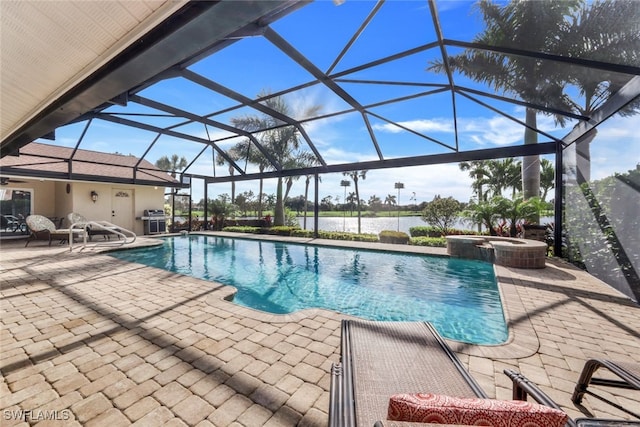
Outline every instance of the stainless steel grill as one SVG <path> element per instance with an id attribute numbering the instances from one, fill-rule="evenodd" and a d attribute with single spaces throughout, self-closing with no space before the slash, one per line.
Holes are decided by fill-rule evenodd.
<path id="1" fill-rule="evenodd" d="M 142 219 L 144 224 L 144 235 L 153 234 L 166 233 L 166 219 L 165 214 L 163 209 L 148 209 L 144 210 Z"/>

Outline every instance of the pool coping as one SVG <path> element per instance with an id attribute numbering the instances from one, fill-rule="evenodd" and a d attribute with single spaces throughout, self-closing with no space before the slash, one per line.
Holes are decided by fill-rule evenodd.
<path id="1" fill-rule="evenodd" d="M 524 358 L 535 354 L 541 345 L 511 276 L 509 269 L 519 270 L 512 267 L 506 267 L 494 264 L 494 270 L 502 302 L 503 312 L 508 329 L 508 338 L 504 343 L 492 345 L 480 345 L 467 343 L 444 338 L 453 351 L 468 355 L 497 359 Z M 188 234 L 195 235 L 216 236 L 251 240 L 274 241 L 322 246 L 404 253 L 421 254 L 449 257 L 444 248 L 378 243 L 309 238 L 229 232 L 193 232 Z M 237 291 L 233 286 L 221 284 L 222 288 L 206 298 L 207 305 L 216 306 L 242 316 L 267 323 L 283 323 L 296 322 L 322 315 L 347 319 L 356 317 L 335 311 L 319 308 L 304 309 L 290 314 L 274 314 L 238 305 L 230 300 Z M 181 234 L 164 234 L 155 238 L 181 236 Z"/>

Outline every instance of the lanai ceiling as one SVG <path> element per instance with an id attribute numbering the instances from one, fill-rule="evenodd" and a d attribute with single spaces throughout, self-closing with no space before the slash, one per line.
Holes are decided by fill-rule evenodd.
<path id="1" fill-rule="evenodd" d="M 622 57 L 617 63 L 603 62 L 597 51 L 588 57 L 563 56 L 558 52 L 537 52 L 520 45 L 504 46 L 477 45 L 471 41 L 481 26 L 469 26 L 471 2 L 401 1 L 229 1 L 201 2 L 147 1 L 63 2 L 1 2 L 2 12 L 2 111 L 2 157 L 18 153 L 20 147 L 44 137 L 48 143 L 83 148 L 108 133 L 127 141 L 126 148 L 134 155 L 153 162 L 161 156 L 176 153 L 186 156 L 189 163 L 184 173 L 213 182 L 288 175 L 396 167 L 526 155 L 555 153 L 639 97 L 640 91 L 640 65 Z M 589 116 L 559 110 L 490 89 L 448 69 L 440 74 L 427 69 L 435 60 L 444 63 L 468 47 L 579 67 L 586 73 L 610 73 L 623 88 Z M 233 119 L 255 116 L 268 117 L 275 128 L 293 127 L 301 135 L 301 150 L 311 153 L 316 162 L 304 166 L 280 164 L 261 143 L 259 130 L 248 132 L 235 126 Z M 542 119 L 531 129 L 538 133 L 539 145 L 525 145 L 521 137 L 499 142 L 479 139 L 472 131 L 473 126 L 491 126 L 490 117 L 518 124 L 524 134 L 524 108 L 566 117 L 565 127 L 554 127 Z M 262 174 L 245 159 L 252 151 L 263 153 L 269 161 Z M 237 142 L 251 140 L 250 150 L 234 161 L 226 151 Z M 278 95 L 291 107 L 284 113 L 270 106 Z M 29 170 L 6 170 L 2 173 L 28 175 Z M 335 155 L 336 142 L 350 157 Z M 220 157 L 234 171 L 215 165 Z M 494 136 L 499 140 L 500 127 L 497 123 Z"/>

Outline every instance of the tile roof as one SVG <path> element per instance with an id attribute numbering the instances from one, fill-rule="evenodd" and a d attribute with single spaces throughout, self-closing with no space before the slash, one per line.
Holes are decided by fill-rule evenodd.
<path id="1" fill-rule="evenodd" d="M 73 154 L 73 148 L 64 147 L 38 143 L 30 143 L 20 149 L 20 156 L 5 156 L 0 161 L 0 166 L 4 174 L 15 174 L 23 176 L 46 177 L 57 176 L 61 179 L 68 179 L 69 166 L 68 159 L 71 159 L 72 174 L 70 179 L 98 179 L 102 181 L 113 179 L 119 182 L 123 180 L 134 180 L 139 184 L 158 185 L 176 184 L 178 181 L 145 159 L 141 160 L 135 156 L 100 152 L 79 149 Z"/>

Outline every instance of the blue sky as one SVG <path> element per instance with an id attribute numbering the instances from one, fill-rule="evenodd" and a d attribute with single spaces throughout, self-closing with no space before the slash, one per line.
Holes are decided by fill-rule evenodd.
<path id="1" fill-rule="evenodd" d="M 194 65 L 189 69 L 252 99 L 264 91 L 275 92 L 311 81 L 313 77 L 263 37 L 252 37 L 241 40 Z M 451 93 L 445 92 L 408 101 L 371 108 L 370 112 L 437 140 L 442 144 L 430 142 L 370 114 L 371 124 L 385 159 L 450 152 L 455 145 Z M 349 0 L 338 6 L 334 2 L 326 0 L 313 3 L 274 23 L 271 27 L 324 72 L 333 64 L 342 49 L 374 6 L 374 2 Z M 426 1 L 391 1 L 386 3 L 332 71 L 338 72 L 437 40 Z M 471 196 L 470 179 L 455 163 L 429 166 L 370 171 L 360 185 L 361 198 L 368 200 L 373 194 L 383 199 L 389 194 L 398 195 L 393 183 L 401 180 L 405 185 L 400 201 L 404 204 L 414 192 L 418 202 L 431 200 L 437 194 L 468 201 Z M 381 66 L 349 74 L 348 78 L 413 83 L 402 85 L 383 84 L 339 83 L 363 106 L 387 99 L 415 94 L 431 89 L 417 84 L 447 82 L 445 76 L 427 71 L 429 62 L 442 56 L 436 47 Z M 351 113 L 307 123 L 305 129 L 327 163 L 335 164 L 378 159 L 361 114 Z M 522 144 L 524 127 L 461 96 L 456 96 L 460 150 L 491 148 Z M 631 129 L 638 129 L 640 121 L 634 117 L 627 119 L 616 118 L 603 126 L 593 151 L 594 178 L 634 168 L 639 159 L 637 148 L 631 156 L 614 155 L 616 146 L 621 143 L 631 147 L 640 147 L 639 136 Z M 236 101 L 183 79 L 168 79 L 145 90 L 139 95 L 199 114 L 205 115 L 237 105 Z M 157 135 L 95 119 L 79 148 L 141 156 Z M 470 1 L 439 1 L 438 12 L 445 38 L 469 41 L 483 26 Z M 322 113 L 347 110 L 351 107 L 332 91 L 319 84 L 285 96 L 295 118 L 302 118 L 301 113 L 314 106 L 320 106 Z M 202 149 L 203 145 L 162 135 L 145 158 L 153 162 L 163 155 L 179 154 L 191 162 Z M 214 166 L 211 151 L 207 150 L 188 171 L 194 174 L 228 176 L 227 166 Z M 228 132 L 194 123 L 179 127 L 177 131 L 212 140 L 233 136 Z M 322 175 L 320 198 L 329 195 L 342 199 L 344 190 L 339 184 L 342 174 Z M 75 124 L 58 130 L 56 143 L 74 147 L 82 131 L 84 124 Z M 485 103 L 524 121 L 524 108 L 496 100 L 482 99 Z M 129 119 L 164 127 L 182 123 L 184 119 L 161 117 L 124 116 Z M 557 128 L 550 117 L 538 115 L 538 126 L 558 138 L 567 134 L 573 122 L 563 129 Z M 260 114 L 248 106 L 211 117 L 227 124 L 234 117 Z M 154 114 L 159 112 L 130 102 L 128 108 L 114 107 L 109 111 Z M 210 185 L 209 196 L 230 192 L 230 183 Z M 453 80 L 458 85 L 487 90 L 459 74 Z M 258 182 L 239 182 L 237 192 L 258 191 Z M 203 195 L 202 184 L 194 179 L 193 197 L 197 202 Z M 289 195 L 296 196 L 304 192 L 304 179 L 299 179 Z M 236 136 L 217 143 L 224 150 L 241 140 Z M 264 192 L 275 193 L 276 180 L 267 180 Z M 459 53 L 460 49 L 446 48 L 449 55 Z M 256 171 L 255 167 L 247 165 L 247 173 Z"/>

